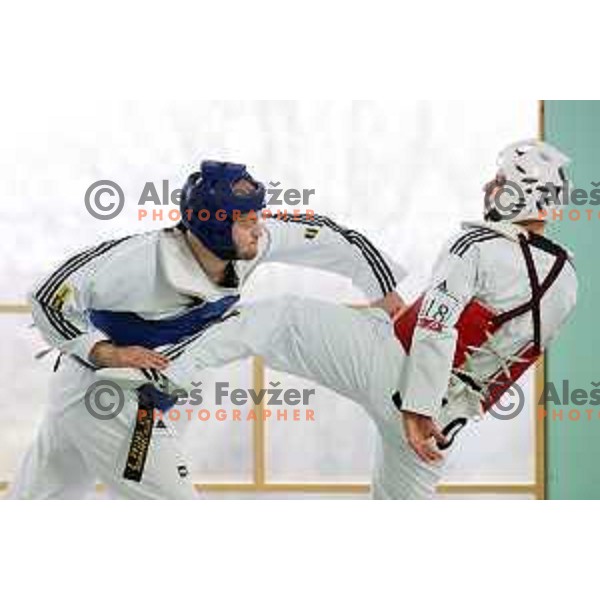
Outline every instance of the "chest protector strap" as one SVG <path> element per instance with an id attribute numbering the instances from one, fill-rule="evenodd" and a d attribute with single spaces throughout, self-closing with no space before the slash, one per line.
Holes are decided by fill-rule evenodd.
<path id="1" fill-rule="evenodd" d="M 557 257 L 544 281 L 540 283 L 529 243 L 525 236 L 519 236 L 519 243 L 526 263 L 532 295 L 529 301 L 494 318 L 493 322 L 498 328 L 510 321 L 529 312 L 532 313 L 534 335 L 533 339 L 534 347 L 538 352 L 542 352 L 541 341 L 541 301 L 560 275 L 568 259 L 567 253 L 560 247 L 552 245 L 552 253 Z"/>

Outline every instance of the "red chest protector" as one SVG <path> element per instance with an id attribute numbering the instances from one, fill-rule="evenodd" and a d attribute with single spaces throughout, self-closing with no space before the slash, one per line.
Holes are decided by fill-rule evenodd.
<path id="1" fill-rule="evenodd" d="M 463 369 L 467 356 L 472 352 L 469 348 L 477 348 L 483 346 L 493 334 L 497 332 L 503 324 L 515 317 L 510 312 L 503 315 L 496 314 L 493 310 L 474 299 L 465 308 L 455 327 L 458 333 L 457 343 L 453 363 L 454 369 Z M 508 390 L 537 360 L 541 354 L 541 350 L 536 348 L 535 343 L 530 343 L 518 354 L 522 362 L 514 363 L 509 368 L 510 376 L 502 370 L 492 375 L 493 382 L 486 391 L 486 401 L 484 405 L 484 410 L 489 410 Z M 394 325 L 396 335 L 407 354 L 411 352 L 412 340 L 424 299 L 423 296 L 397 319 Z M 484 391 L 472 380 L 467 376 L 459 375 L 461 379 L 474 388 L 478 392 Z"/>
<path id="2" fill-rule="evenodd" d="M 524 258 L 531 290 L 530 300 L 502 314 L 498 314 L 475 299 L 468 304 L 455 326 L 458 332 L 458 338 L 453 364 L 454 374 L 477 391 L 485 395 L 484 410 L 489 410 L 538 359 L 543 353 L 541 342 L 541 301 L 559 276 L 569 259 L 567 252 L 562 248 L 544 237 L 530 233 L 529 235 L 519 235 L 518 242 Z M 475 381 L 460 371 L 464 367 L 467 356 L 472 352 L 469 348 L 481 348 L 505 323 L 531 312 L 533 334 L 531 342 L 525 345 L 518 354 L 519 361 L 510 363 L 507 370 L 501 368 L 487 379 L 489 383 L 486 389 L 482 389 Z M 395 332 L 406 352 L 410 355 L 412 341 L 424 298 L 421 298 L 395 321 Z M 553 256 L 555 260 L 543 282 L 539 279 L 531 249 L 531 245 Z"/>

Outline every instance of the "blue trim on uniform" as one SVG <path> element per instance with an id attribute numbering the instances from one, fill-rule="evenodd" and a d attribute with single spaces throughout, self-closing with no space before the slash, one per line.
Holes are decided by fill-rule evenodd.
<path id="1" fill-rule="evenodd" d="M 239 301 L 239 295 L 225 296 L 216 302 L 206 302 L 179 316 L 160 320 L 147 320 L 132 312 L 118 312 L 102 310 L 90 310 L 89 314 L 92 324 L 110 337 L 112 342 L 120 346 L 140 346 L 151 349 L 171 344 L 175 344 L 194 334 L 200 329 L 214 321 L 218 321 L 229 309 Z"/>

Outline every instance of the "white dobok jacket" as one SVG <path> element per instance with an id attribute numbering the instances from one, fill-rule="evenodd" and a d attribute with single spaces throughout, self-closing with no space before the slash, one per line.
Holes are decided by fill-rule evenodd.
<path id="1" fill-rule="evenodd" d="M 111 340 L 120 345 L 138 345 L 153 348 L 176 342 L 223 317 L 239 299 L 241 288 L 259 264 L 270 261 L 324 269 L 347 277 L 372 301 L 379 299 L 394 289 L 405 274 L 404 269 L 382 253 L 362 234 L 339 226 L 328 218 L 316 215 L 300 218 L 272 218 L 263 220 L 264 233 L 259 242 L 259 254 L 255 260 L 231 262 L 224 286 L 218 286 L 209 279 L 194 257 L 181 227 L 158 230 L 104 243 L 79 253 L 69 259 L 36 287 L 30 296 L 34 319 L 43 336 L 52 347 L 89 363 L 89 352 L 98 341 Z"/>
<path id="2" fill-rule="evenodd" d="M 445 425 L 452 425 L 451 415 L 476 417 L 490 409 L 500 398 L 538 358 L 556 335 L 576 306 L 577 280 L 571 252 L 545 237 L 528 233 L 524 228 L 510 224 L 487 223 L 469 224 L 444 247 L 434 269 L 430 285 L 421 299 L 396 321 L 396 333 L 408 354 L 398 401 L 404 410 L 438 418 Z M 461 420 L 456 425 L 465 426 Z"/>

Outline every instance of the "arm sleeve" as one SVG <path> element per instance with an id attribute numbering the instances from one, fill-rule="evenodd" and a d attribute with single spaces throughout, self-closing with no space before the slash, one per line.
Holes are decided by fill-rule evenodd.
<path id="1" fill-rule="evenodd" d="M 402 391 L 402 410 L 430 417 L 436 416 L 447 389 L 455 353 L 458 335 L 456 325 L 463 311 L 475 295 L 477 284 L 479 253 L 476 244 L 463 254 L 458 254 L 448 249 L 444 250 L 437 262 L 430 285 L 425 293 L 413 335 L 411 349 L 403 379 L 404 383 Z"/>
<path id="2" fill-rule="evenodd" d="M 269 246 L 262 260 L 274 262 L 281 262 L 326 270 L 350 278 L 355 286 L 362 290 L 369 301 L 377 300 L 394 290 L 399 282 L 407 276 L 406 270 L 380 250 L 363 234 L 343 227 L 326 217 L 315 215 L 304 215 L 300 217 L 283 218 L 274 216 L 265 219 L 265 226 L 269 240 Z"/>
<path id="3" fill-rule="evenodd" d="M 102 253 L 101 247 L 80 253 L 68 260 L 36 286 L 29 296 L 34 321 L 44 339 L 53 347 L 64 353 L 73 355 L 91 365 L 89 354 L 94 345 L 101 341 L 108 340 L 107 336 L 92 326 L 87 316 L 87 310 L 92 307 L 95 275 L 94 262 Z M 105 248 L 111 248 L 108 244 Z"/>

